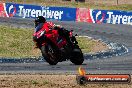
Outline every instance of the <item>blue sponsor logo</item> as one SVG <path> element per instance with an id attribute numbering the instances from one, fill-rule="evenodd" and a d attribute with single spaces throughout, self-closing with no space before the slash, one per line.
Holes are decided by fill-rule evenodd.
<path id="1" fill-rule="evenodd" d="M 8 13 L 9 17 L 13 17 L 16 13 L 16 7 L 14 5 L 10 5 L 9 8 L 8 12 L 9 11 Z"/>
<path id="2" fill-rule="evenodd" d="M 94 14 L 96 14 L 94 18 L 95 18 L 95 23 L 103 23 L 104 20 L 106 15 L 105 13 L 101 11 L 96 11 L 98 12 Z"/>
<path id="3" fill-rule="evenodd" d="M 104 23 L 119 24 L 132 24 L 132 12 L 121 11 L 115 10 L 93 10 L 91 11 L 92 13 L 91 17 L 94 24 L 95 23 Z"/>
<path id="4" fill-rule="evenodd" d="M 10 15 L 14 17 L 29 18 L 34 18 L 39 16 L 43 16 L 48 19 L 51 20 L 49 19 L 56 20 L 62 20 L 66 21 L 64 20 L 68 21 L 67 20 L 71 21 L 75 21 L 76 15 L 76 10 L 75 8 L 71 8 L 57 7 L 50 7 L 42 6 L 28 5 L 18 4 L 6 3 L 6 10 L 9 16 L 10 16 Z M 12 10 L 13 12 L 10 11 Z"/>

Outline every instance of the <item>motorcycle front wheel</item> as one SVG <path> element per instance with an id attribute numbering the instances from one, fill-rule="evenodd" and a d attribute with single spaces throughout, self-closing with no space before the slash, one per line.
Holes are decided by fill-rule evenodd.
<path id="1" fill-rule="evenodd" d="M 76 65 L 82 65 L 82 64 L 84 60 L 83 54 L 81 50 L 78 45 L 76 45 L 72 52 L 72 54 L 70 60 L 70 61 Z"/>
<path id="2" fill-rule="evenodd" d="M 58 62 L 58 60 L 56 52 L 53 46 L 49 45 L 46 45 L 41 47 L 41 51 L 42 55 L 46 61 L 47 62 L 51 65 L 56 65 Z"/>

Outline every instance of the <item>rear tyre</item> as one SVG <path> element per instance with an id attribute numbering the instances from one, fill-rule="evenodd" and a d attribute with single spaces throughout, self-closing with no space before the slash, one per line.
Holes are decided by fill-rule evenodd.
<path id="1" fill-rule="evenodd" d="M 42 45 L 41 50 L 42 55 L 46 61 L 47 62 L 51 65 L 56 65 L 58 63 L 58 59 L 56 55 L 56 53 L 54 49 L 51 45 L 45 45 L 47 46 L 43 46 Z"/>
<path id="2" fill-rule="evenodd" d="M 70 61 L 76 65 L 81 65 L 83 63 L 84 59 L 83 54 L 81 50 L 77 44 L 76 46 L 73 50 L 72 55 L 70 59 Z"/>

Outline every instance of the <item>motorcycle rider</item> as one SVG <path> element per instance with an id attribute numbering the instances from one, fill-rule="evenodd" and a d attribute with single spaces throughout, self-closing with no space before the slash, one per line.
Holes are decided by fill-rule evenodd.
<path id="1" fill-rule="evenodd" d="M 52 30 L 58 30 L 58 34 L 66 39 L 70 47 L 71 45 L 72 47 L 72 43 L 69 36 L 70 36 L 70 35 L 69 31 L 62 27 L 54 24 L 55 23 L 50 22 L 46 22 L 46 19 L 42 16 L 38 16 L 37 18 L 36 16 L 35 23 L 35 30 L 34 31 L 36 32 L 42 29 L 43 29 L 47 32 L 45 33 L 52 33 Z M 33 41 L 35 38 L 36 37 L 33 37 Z M 36 47 L 34 48 L 37 48 L 37 44 Z"/>

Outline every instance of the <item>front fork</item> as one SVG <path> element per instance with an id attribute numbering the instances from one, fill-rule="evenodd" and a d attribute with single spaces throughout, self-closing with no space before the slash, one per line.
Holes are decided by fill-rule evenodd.
<path id="1" fill-rule="evenodd" d="M 34 48 L 39 48 L 40 50 L 41 47 L 46 45 L 46 43 L 44 42 L 39 42 L 35 40 L 33 40 L 34 44 Z"/>

